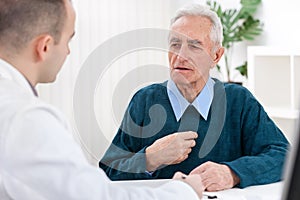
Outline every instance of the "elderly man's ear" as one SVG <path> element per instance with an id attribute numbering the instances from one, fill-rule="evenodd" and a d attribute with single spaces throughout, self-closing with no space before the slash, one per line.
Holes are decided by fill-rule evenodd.
<path id="1" fill-rule="evenodd" d="M 225 48 L 221 47 L 215 52 L 213 61 L 216 65 L 218 63 L 224 53 L 224 49 Z"/>

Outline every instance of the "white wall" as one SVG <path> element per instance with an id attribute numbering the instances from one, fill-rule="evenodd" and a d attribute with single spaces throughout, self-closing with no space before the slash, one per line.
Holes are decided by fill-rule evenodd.
<path id="1" fill-rule="evenodd" d="M 91 123 L 93 117 L 89 116 L 80 118 L 81 125 L 84 125 L 84 131 L 76 126 L 73 117 L 74 112 L 73 105 L 73 93 L 77 76 L 83 64 L 88 57 L 95 49 L 106 41 L 119 34 L 140 28 L 168 28 L 170 19 L 175 10 L 184 4 L 193 1 L 181 0 L 128 0 L 124 1 L 118 0 L 88 0 L 84 1 L 76 0 L 72 0 L 77 13 L 76 35 L 71 44 L 71 53 L 55 83 L 51 85 L 40 85 L 39 88 L 40 97 L 50 103 L 58 107 L 65 113 L 72 123 L 74 127 L 74 132 L 86 153 L 87 157 L 91 163 L 96 164 L 98 160 L 101 156 L 115 133 L 126 106 L 128 102 L 122 102 L 118 113 L 114 116 L 112 110 L 112 94 L 118 81 L 128 73 L 129 71 L 141 66 L 150 64 L 167 66 L 166 53 L 161 51 L 149 50 L 145 49 L 129 53 L 114 61 L 106 72 L 105 76 L 99 77 L 97 88 L 94 92 L 94 100 L 95 104 L 90 107 L 95 109 L 89 112 L 95 115 L 98 123 L 97 127 Z M 289 48 L 293 48 L 300 44 L 299 40 L 300 30 L 296 25 L 296 19 L 300 19 L 300 13 L 295 10 L 300 8 L 300 4 L 298 0 L 275 1 L 269 0 L 263 0 L 263 4 L 258 11 L 257 15 L 264 23 L 264 33 L 257 40 L 246 44 L 257 45 L 284 46 Z M 234 48 L 238 55 L 232 59 L 233 65 L 242 63 L 246 58 L 246 48 L 245 44 L 239 44 Z M 225 7 L 239 7 L 239 0 L 223 0 L 219 2 Z M 84 96 L 79 98 L 83 106 L 81 112 L 85 112 L 89 107 L 90 97 Z M 154 81 L 158 80 L 162 80 L 168 77 L 167 71 L 162 71 L 158 74 L 151 75 Z M 128 99 L 142 84 L 134 88 L 134 91 L 125 91 L 129 94 Z M 91 88 L 88 81 L 82 87 L 88 90 Z M 99 128 L 105 133 L 104 137 L 98 132 Z M 142 74 L 137 74 L 136 77 L 141 76 L 146 79 L 147 77 Z M 148 79 L 145 83 L 149 83 Z"/>

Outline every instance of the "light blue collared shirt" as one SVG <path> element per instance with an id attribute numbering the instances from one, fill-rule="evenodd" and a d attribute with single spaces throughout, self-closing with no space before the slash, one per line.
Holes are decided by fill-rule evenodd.
<path id="1" fill-rule="evenodd" d="M 191 104 L 185 99 L 178 89 L 175 83 L 170 79 L 167 84 L 167 89 L 168 97 L 171 103 L 171 105 L 175 114 L 176 120 L 179 121 L 186 109 L 189 105 L 193 105 L 195 108 L 204 119 L 207 120 L 208 115 L 211 104 L 213 99 L 214 93 L 214 86 L 215 82 L 210 76 L 207 82 L 202 90 L 196 98 Z"/>

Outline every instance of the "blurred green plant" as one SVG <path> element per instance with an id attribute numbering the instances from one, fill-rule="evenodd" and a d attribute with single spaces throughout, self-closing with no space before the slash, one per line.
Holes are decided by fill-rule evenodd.
<path id="1" fill-rule="evenodd" d="M 253 14 L 254 15 L 258 7 L 261 3 L 261 0 L 240 0 L 241 8 L 239 9 L 227 9 L 223 10 L 220 4 L 215 1 L 209 0 L 206 4 L 210 6 L 211 10 L 215 11 L 221 20 L 223 27 L 223 46 L 225 49 L 224 55 L 226 71 L 228 79 L 228 82 L 232 82 L 231 77 L 231 67 L 228 60 L 229 52 L 233 48 L 234 43 L 241 42 L 246 40 L 250 41 L 255 39 L 255 37 L 261 34 L 263 30 L 263 23 L 258 19 L 254 18 Z M 245 61 L 243 65 L 234 68 L 239 71 L 241 75 L 245 76 L 247 79 L 247 61 Z M 217 66 L 219 70 L 220 70 L 220 66 Z"/>

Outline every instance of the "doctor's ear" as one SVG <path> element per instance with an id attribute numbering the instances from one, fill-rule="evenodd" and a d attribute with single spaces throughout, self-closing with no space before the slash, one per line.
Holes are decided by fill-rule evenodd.
<path id="1" fill-rule="evenodd" d="M 35 55 L 36 61 L 41 61 L 45 60 L 48 56 L 48 53 L 51 51 L 54 44 L 54 38 L 52 36 L 45 34 L 47 35 L 42 35 L 37 38 L 36 37 L 35 44 Z"/>

